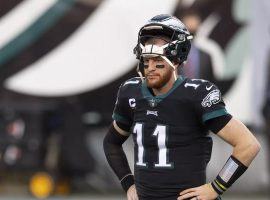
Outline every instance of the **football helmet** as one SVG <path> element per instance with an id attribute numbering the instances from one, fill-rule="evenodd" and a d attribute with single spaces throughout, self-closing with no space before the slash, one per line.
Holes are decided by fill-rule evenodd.
<path id="1" fill-rule="evenodd" d="M 177 63 L 180 65 L 186 60 L 191 46 L 191 39 L 193 38 L 185 26 L 180 20 L 173 16 L 165 14 L 161 14 L 153 17 L 144 25 L 140 29 L 138 35 L 138 39 L 136 47 L 134 49 L 134 53 L 139 60 L 139 64 L 137 70 L 139 74 L 143 71 L 143 57 L 161 56 L 165 61 L 169 63 L 169 65 L 175 69 L 174 64 Z M 167 37 L 166 44 L 162 46 L 152 45 L 145 45 L 145 42 L 151 38 L 161 38 L 163 39 Z"/>

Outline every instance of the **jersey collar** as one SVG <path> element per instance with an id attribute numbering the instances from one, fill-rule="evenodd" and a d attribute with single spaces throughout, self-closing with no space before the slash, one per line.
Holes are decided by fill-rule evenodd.
<path id="1" fill-rule="evenodd" d="M 169 95 L 183 82 L 185 78 L 181 76 L 179 76 L 173 85 L 173 87 L 166 93 L 161 95 L 153 96 L 152 94 L 147 87 L 146 82 L 145 80 L 142 84 L 142 91 L 143 97 L 149 100 L 152 99 L 157 100 L 158 102 L 165 98 Z"/>

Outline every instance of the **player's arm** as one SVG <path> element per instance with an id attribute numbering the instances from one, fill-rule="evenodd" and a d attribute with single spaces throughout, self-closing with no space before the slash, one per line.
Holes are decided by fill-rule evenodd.
<path id="1" fill-rule="evenodd" d="M 219 194 L 221 194 L 227 190 L 246 170 L 261 148 L 259 143 L 252 133 L 250 131 L 243 123 L 233 117 L 226 125 L 225 127 L 220 130 L 217 134 L 218 136 L 228 143 L 233 146 L 233 152 L 232 154 L 216 178 L 211 184 L 215 191 Z"/>
<path id="2" fill-rule="evenodd" d="M 124 126 L 126 125 L 119 122 L 113 121 L 113 122 L 108 131 L 103 141 L 103 146 L 106 158 L 109 164 L 119 179 L 124 190 L 127 192 L 130 187 L 134 184 L 134 179 L 129 166 L 126 156 L 123 150 L 122 145 L 127 139 L 129 135 L 129 133 L 124 129 L 128 130 L 129 129 Z"/>
<path id="3" fill-rule="evenodd" d="M 246 170 L 259 151 L 261 146 L 253 135 L 244 124 L 234 118 L 226 111 L 225 104 L 217 87 L 209 82 L 207 82 L 197 89 L 203 88 L 202 89 L 197 97 L 199 103 L 196 107 L 200 117 L 202 115 L 202 120 L 206 128 L 216 134 L 233 147 L 233 152 L 216 178 L 210 184 L 206 184 L 198 187 L 186 189 L 180 193 L 179 200 L 191 198 L 193 200 L 197 197 L 208 200 L 215 199 L 219 195 L 226 191 Z"/>
<path id="4" fill-rule="evenodd" d="M 119 88 L 115 105 L 112 117 L 113 118 L 113 122 L 106 135 L 103 142 L 104 150 L 107 160 L 109 164 L 117 176 L 120 181 L 123 188 L 127 193 L 127 200 L 138 200 L 136 189 L 134 183 L 134 178 L 132 174 L 125 154 L 123 150 L 122 145 L 127 139 L 130 133 L 130 129 L 132 125 L 133 121 L 133 106 L 130 105 L 130 94 L 132 94 L 132 89 L 135 87 L 130 87 L 130 84 L 137 84 L 140 82 L 136 80 L 128 80 L 122 84 Z"/>
<path id="5" fill-rule="evenodd" d="M 208 200 L 215 199 L 219 195 L 220 195 L 228 189 L 246 170 L 259 151 L 260 149 L 260 145 L 256 138 L 252 134 L 243 123 L 229 115 L 225 115 L 220 117 L 213 119 L 206 123 L 210 130 L 215 133 L 221 138 L 228 143 L 233 146 L 233 152 L 227 161 L 222 169 L 217 176 L 215 180 L 208 184 L 193 188 L 190 188 L 181 192 L 177 200 L 182 200 L 187 199 L 196 200 L 196 196 Z"/>

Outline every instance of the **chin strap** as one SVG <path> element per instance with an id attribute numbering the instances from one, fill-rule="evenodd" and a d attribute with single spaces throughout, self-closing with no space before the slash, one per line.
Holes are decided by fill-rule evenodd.
<path id="1" fill-rule="evenodd" d="M 140 70 L 140 62 L 142 61 L 138 62 L 136 70 L 140 77 L 142 82 L 145 80 L 143 75 L 141 71 Z"/>
<path id="2" fill-rule="evenodd" d="M 173 64 L 167 57 L 163 56 L 160 57 L 162 58 L 173 68 L 174 72 L 173 71 L 174 75 L 175 81 L 177 80 L 177 71 L 176 73 L 177 68 L 176 68 L 174 64 L 173 66 Z"/>

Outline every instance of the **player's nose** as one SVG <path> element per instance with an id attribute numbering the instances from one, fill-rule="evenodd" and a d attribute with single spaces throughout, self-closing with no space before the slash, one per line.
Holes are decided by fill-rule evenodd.
<path id="1" fill-rule="evenodd" d="M 151 71 L 156 69 L 156 61 L 155 60 L 150 58 L 149 61 L 148 66 L 148 70 Z"/>

